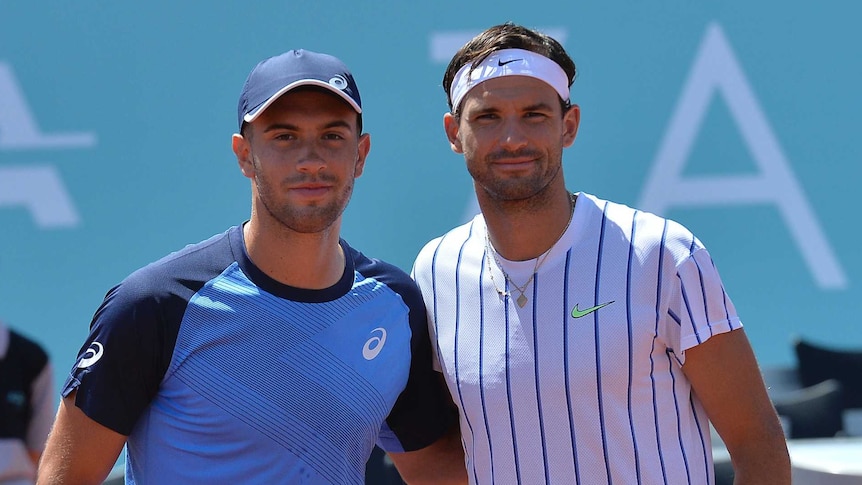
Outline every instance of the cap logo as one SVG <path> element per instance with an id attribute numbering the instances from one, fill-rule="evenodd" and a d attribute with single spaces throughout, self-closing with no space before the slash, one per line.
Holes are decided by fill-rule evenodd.
<path id="1" fill-rule="evenodd" d="M 328 82 L 329 85 L 343 91 L 343 90 L 347 88 L 348 84 L 345 78 L 340 75 L 333 76 Z"/>

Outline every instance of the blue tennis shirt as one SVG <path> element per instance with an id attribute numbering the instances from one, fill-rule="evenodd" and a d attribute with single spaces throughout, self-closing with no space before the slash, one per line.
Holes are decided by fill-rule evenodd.
<path id="1" fill-rule="evenodd" d="M 420 294 L 408 275 L 391 265 L 365 256 L 341 240 L 347 263 L 341 280 L 325 290 L 291 288 L 268 277 L 248 259 L 240 226 L 172 254 L 137 271 L 108 292 L 91 323 L 89 336 L 63 389 L 64 397 L 76 390 L 76 405 L 98 423 L 127 436 L 126 483 L 285 483 L 324 484 L 363 483 L 365 464 L 376 442 L 386 451 L 408 451 L 423 448 L 438 439 L 450 425 L 445 396 L 432 368 L 425 309 Z"/>

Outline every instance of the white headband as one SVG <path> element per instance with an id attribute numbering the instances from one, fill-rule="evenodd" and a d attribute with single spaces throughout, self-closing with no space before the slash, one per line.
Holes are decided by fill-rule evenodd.
<path id="1" fill-rule="evenodd" d="M 568 77 L 564 70 L 555 62 L 548 58 L 531 51 L 520 49 L 504 49 L 495 52 L 490 55 L 474 68 L 468 63 L 461 67 L 455 76 L 450 89 L 450 98 L 452 102 L 453 112 L 457 111 L 461 101 L 468 92 L 476 86 L 485 81 L 498 77 L 514 75 L 533 77 L 550 85 L 559 95 L 562 100 L 566 101 L 570 100 Z"/>

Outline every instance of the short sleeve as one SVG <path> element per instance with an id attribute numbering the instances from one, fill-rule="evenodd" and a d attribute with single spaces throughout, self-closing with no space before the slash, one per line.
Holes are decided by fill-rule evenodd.
<path id="1" fill-rule="evenodd" d="M 702 247 L 698 247 L 678 265 L 675 279 L 671 284 L 670 304 L 667 315 L 670 332 L 674 337 L 669 339 L 669 343 L 683 364 L 684 354 L 686 350 L 704 342 L 714 335 L 731 331 L 743 326 L 733 304 L 726 292 L 717 269 L 707 250 Z"/>
<path id="2" fill-rule="evenodd" d="M 87 340 L 81 348 L 76 362 L 62 389 L 63 398 L 76 391 L 75 404 L 88 416 L 103 425 L 121 434 L 129 435 L 139 417 L 155 395 L 169 363 L 173 345 L 165 341 L 165 323 L 157 299 L 138 278 L 131 278 L 110 290 L 94 315 Z"/>

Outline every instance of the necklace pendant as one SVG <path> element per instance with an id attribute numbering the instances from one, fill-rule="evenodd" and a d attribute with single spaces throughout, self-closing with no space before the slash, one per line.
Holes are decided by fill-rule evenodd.
<path id="1" fill-rule="evenodd" d="M 523 308 L 526 304 L 528 301 L 528 299 L 522 292 L 519 297 L 516 300 L 516 302 L 520 308 Z"/>

